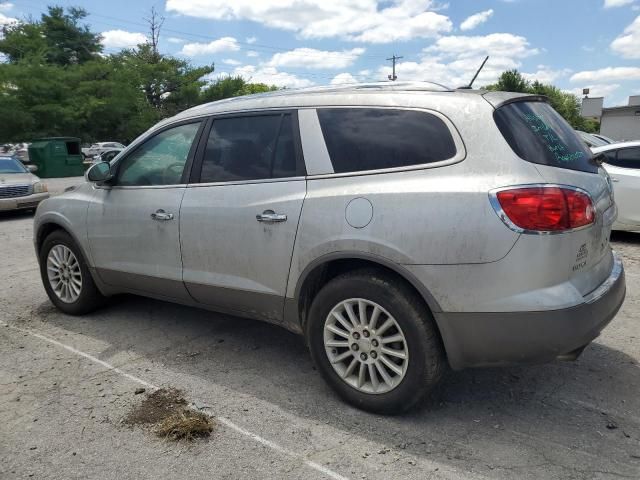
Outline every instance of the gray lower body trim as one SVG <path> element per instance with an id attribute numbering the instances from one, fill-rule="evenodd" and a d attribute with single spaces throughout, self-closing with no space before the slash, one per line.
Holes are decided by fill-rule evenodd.
<path id="1" fill-rule="evenodd" d="M 595 339 L 616 314 L 624 301 L 626 290 L 624 271 L 620 269 L 617 276 L 610 284 L 608 290 L 591 302 L 560 310 L 525 312 L 463 313 L 435 313 L 438 320 L 450 365 L 455 370 L 471 367 L 500 366 L 519 364 L 544 363 L 585 346 Z"/>
<path id="2" fill-rule="evenodd" d="M 191 299 L 182 281 L 124 272 L 116 271 L 107 269 L 97 268 L 95 270 L 102 283 L 117 290 L 118 292 L 138 294 L 164 298 L 168 300 L 187 301 Z"/>

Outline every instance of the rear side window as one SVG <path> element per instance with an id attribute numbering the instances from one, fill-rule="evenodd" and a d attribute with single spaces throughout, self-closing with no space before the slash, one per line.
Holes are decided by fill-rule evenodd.
<path id="1" fill-rule="evenodd" d="M 278 114 L 215 119 L 209 135 L 202 167 L 200 182 L 204 183 L 215 182 L 237 181 L 292 177 L 302 174 L 298 168 L 293 132 L 293 124 L 291 114 Z"/>
<path id="2" fill-rule="evenodd" d="M 550 166 L 593 173 L 597 173 L 598 169 L 591 151 L 576 132 L 549 104 L 542 102 L 516 102 L 499 107 L 494 113 L 494 119 L 500 131 L 515 153 L 523 159 L 530 162 Z"/>
<path id="3" fill-rule="evenodd" d="M 606 153 L 606 163 L 616 167 L 634 169 L 640 169 L 640 148 L 629 148 Z"/>
<path id="4" fill-rule="evenodd" d="M 441 119 L 431 114 L 417 111 L 369 108 L 329 108 L 316 110 L 335 173 L 355 172 L 426 164 L 451 159 L 456 155 L 456 147 L 448 127 Z"/>

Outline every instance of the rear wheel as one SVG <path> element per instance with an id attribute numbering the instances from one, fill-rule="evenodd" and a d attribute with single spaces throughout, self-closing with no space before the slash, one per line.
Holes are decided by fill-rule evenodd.
<path id="1" fill-rule="evenodd" d="M 374 270 L 361 270 L 337 277 L 324 286 L 313 301 L 306 327 L 307 337 L 313 359 L 324 378 L 343 399 L 360 408 L 379 413 L 393 413 L 408 410 L 419 402 L 438 382 L 444 370 L 445 360 L 438 332 L 428 310 L 420 298 L 400 280 Z"/>
<path id="2" fill-rule="evenodd" d="M 40 250 L 40 265 L 41 277 L 47 294 L 54 305 L 63 312 L 74 315 L 88 313 L 103 305 L 105 298 L 98 290 L 93 280 L 79 248 L 70 236 L 65 231 L 57 230 L 46 237 Z"/>

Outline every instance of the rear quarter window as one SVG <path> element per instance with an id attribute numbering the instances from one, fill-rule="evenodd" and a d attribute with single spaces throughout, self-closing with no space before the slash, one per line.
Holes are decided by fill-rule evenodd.
<path id="1" fill-rule="evenodd" d="M 574 129 L 547 103 L 522 101 L 507 104 L 498 108 L 494 113 L 494 119 L 500 131 L 514 152 L 520 157 L 528 162 L 562 168 L 593 173 L 598 173 L 598 168 L 593 159 L 593 154 Z"/>
<path id="2" fill-rule="evenodd" d="M 439 117 L 425 112 L 395 109 L 365 108 L 325 108 L 316 110 L 328 151 L 335 173 L 356 172 L 427 164 L 452 159 L 456 154 L 456 146 L 448 127 Z"/>

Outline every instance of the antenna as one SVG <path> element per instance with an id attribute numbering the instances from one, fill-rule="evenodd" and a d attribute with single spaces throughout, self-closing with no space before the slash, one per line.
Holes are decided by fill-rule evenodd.
<path id="1" fill-rule="evenodd" d="M 489 58 L 489 56 L 486 56 L 486 57 L 476 72 L 468 86 L 462 87 L 464 89 L 471 89 L 473 84 Z"/>

